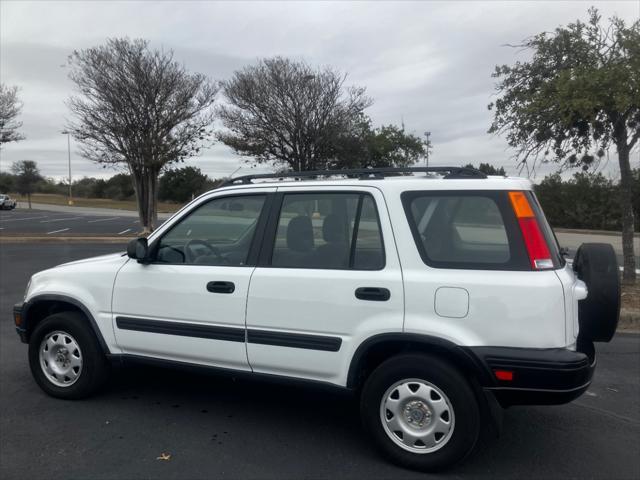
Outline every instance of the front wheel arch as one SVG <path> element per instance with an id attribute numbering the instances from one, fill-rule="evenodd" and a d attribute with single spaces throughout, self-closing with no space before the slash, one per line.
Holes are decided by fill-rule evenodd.
<path id="1" fill-rule="evenodd" d="M 26 341 L 28 342 L 32 333 L 38 324 L 47 317 L 53 314 L 70 311 L 80 313 L 87 321 L 90 325 L 104 354 L 109 354 L 110 352 L 95 319 L 86 306 L 77 300 L 63 295 L 48 294 L 33 296 L 24 306 L 22 311 L 23 321 L 23 327 L 26 333 Z"/>

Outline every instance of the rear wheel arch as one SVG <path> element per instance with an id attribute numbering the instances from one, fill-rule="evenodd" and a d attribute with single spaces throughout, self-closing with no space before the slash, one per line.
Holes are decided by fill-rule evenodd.
<path id="1" fill-rule="evenodd" d="M 359 389 L 372 371 L 386 360 L 400 354 L 411 353 L 423 353 L 437 356 L 448 362 L 458 369 L 473 383 L 477 386 L 491 384 L 490 375 L 474 356 L 465 349 L 456 345 L 452 342 L 441 338 L 427 335 L 404 333 L 385 333 L 373 336 L 362 342 L 356 350 L 351 361 L 347 378 L 347 387 L 351 389 Z"/>
<path id="2" fill-rule="evenodd" d="M 104 354 L 110 353 L 106 343 L 93 316 L 84 304 L 73 298 L 62 295 L 47 294 L 34 297 L 27 302 L 23 309 L 23 318 L 27 342 L 38 324 L 43 320 L 52 314 L 70 311 L 79 313 L 86 319 L 94 333 Z"/>

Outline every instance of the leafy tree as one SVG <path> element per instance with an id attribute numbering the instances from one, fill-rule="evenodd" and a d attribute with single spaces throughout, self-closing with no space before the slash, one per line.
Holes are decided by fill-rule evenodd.
<path id="1" fill-rule="evenodd" d="M 27 160 L 21 160 L 23 161 L 14 162 L 12 166 L 12 170 L 15 175 L 15 186 L 19 194 L 27 196 L 29 209 L 32 209 L 31 200 L 31 196 L 37 183 L 42 180 L 39 170 L 35 161 Z"/>
<path id="2" fill-rule="evenodd" d="M 166 201 L 166 200 L 180 203 L 184 203 L 191 200 L 196 196 L 206 191 L 210 184 L 210 180 L 207 175 L 203 174 L 199 168 L 190 166 L 166 171 L 160 178 L 159 196 L 160 200 Z"/>
<path id="3" fill-rule="evenodd" d="M 124 200 L 131 199 L 136 194 L 133 181 L 132 176 L 128 174 L 120 173 L 109 178 L 105 183 L 103 192 L 104 198 L 108 198 L 118 200 Z"/>
<path id="4" fill-rule="evenodd" d="M 24 139 L 24 136 L 18 132 L 23 123 L 16 120 L 21 111 L 22 105 L 18 98 L 18 87 L 9 87 L 0 82 L 0 146 L 5 143 L 17 141 Z"/>
<path id="5" fill-rule="evenodd" d="M 405 131 L 404 124 L 400 127 L 393 125 L 382 126 L 372 130 L 370 120 L 363 116 L 358 124 L 342 135 L 337 152 L 336 159 L 328 164 L 332 168 L 400 167 L 413 165 L 425 156 L 426 150 L 426 144 L 424 140 Z"/>
<path id="6" fill-rule="evenodd" d="M 504 176 L 507 174 L 503 166 L 497 168 L 492 165 L 488 163 L 480 163 L 476 169 L 473 164 L 469 163 L 469 164 L 465 165 L 465 168 L 473 168 L 478 170 L 488 175 L 495 175 Z"/>
<path id="7" fill-rule="evenodd" d="M 350 131 L 363 112 L 372 102 L 365 94 L 365 88 L 344 86 L 346 76 L 331 68 L 315 69 L 303 62 L 298 62 L 280 57 L 260 60 L 257 64 L 235 72 L 231 79 L 221 84 L 227 103 L 218 108 L 218 113 L 226 130 L 218 134 L 218 139 L 230 147 L 238 154 L 254 157 L 257 163 L 275 162 L 297 171 L 325 168 L 328 162 L 335 158 L 338 141 L 343 132 Z"/>
<path id="8" fill-rule="evenodd" d="M 0 172 L 0 193 L 6 193 L 15 191 L 14 183 L 15 183 L 14 179 L 14 175 L 7 172 Z"/>
<path id="9" fill-rule="evenodd" d="M 103 45 L 79 51 L 74 51 L 69 60 L 71 70 L 69 75 L 79 92 L 68 100 L 68 105 L 75 119 L 67 128 L 80 143 L 83 156 L 106 166 L 125 166 L 133 179 L 141 224 L 146 232 L 153 230 L 157 217 L 158 176 L 169 165 L 199 153 L 202 144 L 211 136 L 212 108 L 218 88 L 203 75 L 190 73 L 174 59 L 171 51 L 151 50 L 146 40 L 110 39 Z"/>
<path id="10" fill-rule="evenodd" d="M 633 177 L 630 164 L 630 153 L 640 137 L 640 19 L 628 27 L 621 18 L 613 17 L 607 26 L 601 25 L 601 17 L 596 9 L 590 9 L 588 22 L 577 21 L 552 33 L 540 33 L 518 45 L 532 52 L 532 59 L 498 67 L 493 75 L 498 81 L 496 88 L 499 98 L 488 107 L 495 110 L 494 120 L 488 132 L 505 134 L 509 145 L 517 149 L 516 157 L 523 166 L 540 161 L 559 162 L 566 166 L 580 166 L 587 170 L 612 145 L 616 146 L 621 177 L 619 198 L 623 217 L 623 231 L 624 279 L 630 282 L 635 281 L 635 258 L 633 248 L 634 216 L 632 204 Z"/>

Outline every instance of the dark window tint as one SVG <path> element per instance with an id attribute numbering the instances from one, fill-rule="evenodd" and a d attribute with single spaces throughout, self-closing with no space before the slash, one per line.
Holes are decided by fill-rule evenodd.
<path id="1" fill-rule="evenodd" d="M 265 195 L 254 195 L 250 196 L 237 196 L 214 199 L 198 208 L 175 226 L 160 239 L 155 260 L 160 263 L 184 263 L 188 264 L 240 266 L 245 264 L 257 224 L 265 199 Z"/>
<path id="2" fill-rule="evenodd" d="M 307 194 L 285 194 L 280 212 L 271 265 L 278 267 L 305 268 L 376 270 L 384 267 L 384 257 L 381 232 L 374 200 L 368 195 L 353 193 L 309 193 Z"/>
<path id="3" fill-rule="evenodd" d="M 381 269 L 384 265 L 383 244 L 377 212 L 373 197 L 368 196 L 363 197 L 360 219 L 356 235 L 356 239 L 353 260 L 353 269 L 370 270 Z"/>
<path id="4" fill-rule="evenodd" d="M 522 249 L 521 240 L 513 214 L 505 203 L 503 192 L 414 192 L 403 195 L 404 205 L 421 255 L 427 264 L 437 267 L 448 268 L 493 269 L 527 269 L 526 254 Z"/>

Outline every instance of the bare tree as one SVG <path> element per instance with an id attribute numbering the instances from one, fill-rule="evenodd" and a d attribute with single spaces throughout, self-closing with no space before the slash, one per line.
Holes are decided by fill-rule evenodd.
<path id="1" fill-rule="evenodd" d="M 22 126 L 22 122 L 17 121 L 17 118 L 20 113 L 22 108 L 22 104 L 18 98 L 18 87 L 14 86 L 10 87 L 0 83 L 0 146 L 5 143 L 23 140 L 24 136 L 17 131 Z"/>
<path id="2" fill-rule="evenodd" d="M 203 75 L 190 73 L 180 64 L 174 60 L 172 51 L 150 50 L 146 40 L 110 39 L 103 45 L 75 52 L 69 57 L 70 77 L 77 87 L 77 94 L 68 100 L 68 105 L 75 118 L 67 127 L 81 144 L 81 153 L 87 158 L 105 166 L 126 167 L 133 178 L 140 220 L 145 232 L 152 231 L 157 221 L 158 176 L 166 166 L 198 154 L 204 142 L 212 135 L 213 105 L 218 88 Z"/>
<path id="3" fill-rule="evenodd" d="M 314 69 L 307 64 L 279 57 L 264 59 L 253 65 L 236 72 L 230 80 L 222 83 L 223 91 L 228 103 L 218 108 L 218 113 L 226 130 L 218 134 L 217 138 L 240 154 L 255 157 L 257 162 L 276 162 L 298 171 L 322 168 L 335 156 L 337 141 L 342 132 L 350 130 L 352 125 L 372 102 L 365 94 L 365 88 L 354 87 L 344 88 L 346 76 L 330 68 Z"/>

